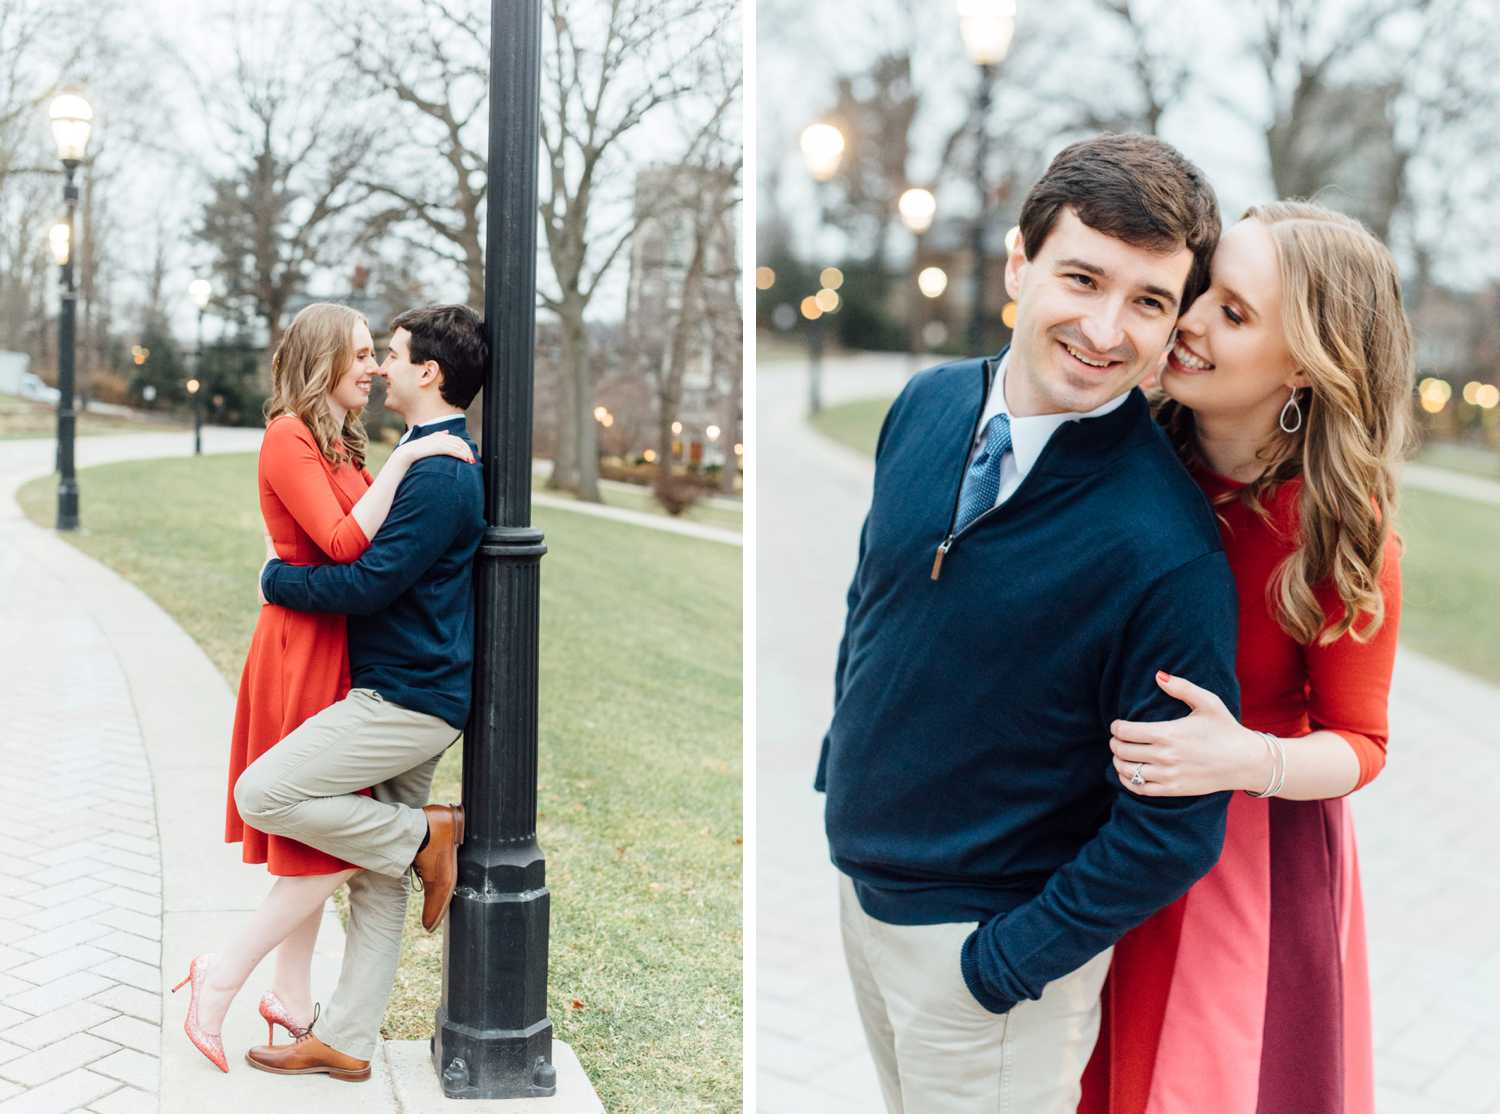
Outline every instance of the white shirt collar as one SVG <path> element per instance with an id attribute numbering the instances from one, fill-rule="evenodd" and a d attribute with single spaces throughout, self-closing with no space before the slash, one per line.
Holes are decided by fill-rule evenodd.
<path id="1" fill-rule="evenodd" d="M 1111 412 L 1123 404 L 1130 392 L 1126 391 L 1088 412 L 1069 412 L 1020 417 L 1010 413 L 1005 397 L 1004 384 L 1011 353 L 1008 349 L 1000 360 L 976 434 L 976 444 L 983 439 L 985 427 L 994 415 L 1004 413 L 1010 418 L 1011 449 L 1020 479 L 1024 478 L 1041 455 L 1052 435 L 1067 422 L 1102 416 Z"/>
<path id="2" fill-rule="evenodd" d="M 423 423 L 419 423 L 408 428 L 397 442 L 398 446 L 413 437 L 417 431 L 430 428 L 457 421 L 467 417 L 463 412 Z"/>

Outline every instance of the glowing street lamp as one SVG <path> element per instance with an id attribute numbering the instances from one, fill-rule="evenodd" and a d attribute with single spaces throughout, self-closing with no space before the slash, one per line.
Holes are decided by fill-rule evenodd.
<path id="1" fill-rule="evenodd" d="M 940 298 L 948 286 L 948 276 L 942 268 L 935 266 L 931 266 L 923 269 L 917 276 L 918 287 L 923 295 L 930 299 Z"/>
<path id="2" fill-rule="evenodd" d="M 60 222 L 52 227 L 49 232 L 49 246 L 55 262 L 59 267 L 66 266 L 69 262 L 71 250 L 71 230 L 68 224 Z"/>
<path id="3" fill-rule="evenodd" d="M 844 282 L 843 272 L 838 267 L 826 267 L 820 273 L 820 283 L 823 288 L 833 291 L 840 289 Z"/>
<path id="4" fill-rule="evenodd" d="M 813 297 L 819 308 L 826 313 L 836 312 L 841 303 L 840 297 L 834 289 L 823 288 Z"/>
<path id="5" fill-rule="evenodd" d="M 76 91 L 63 91 L 49 105 L 49 119 L 59 158 L 64 168 L 65 221 L 49 235 L 50 246 L 61 271 L 61 304 L 59 318 L 58 468 L 59 472 L 57 526 L 58 530 L 74 530 L 79 524 L 79 495 L 74 466 L 76 415 L 74 409 L 76 293 L 72 249 L 74 220 L 79 193 L 75 179 L 76 168 L 84 158 L 92 127 L 93 111 L 88 101 Z"/>
<path id="6" fill-rule="evenodd" d="M 188 291 L 191 300 L 197 309 L 197 327 L 194 366 L 195 375 L 201 378 L 203 373 L 202 351 L 203 347 L 203 329 L 204 313 L 212 297 L 213 289 L 210 281 L 203 278 L 196 278 L 189 284 Z M 198 378 L 190 383 L 189 393 L 194 395 L 194 455 L 202 455 L 202 400 L 197 388 Z"/>
<path id="7" fill-rule="evenodd" d="M 776 277 L 775 270 L 768 266 L 762 266 L 757 268 L 756 275 L 756 285 L 758 290 L 769 290 L 775 285 Z"/>
<path id="8" fill-rule="evenodd" d="M 920 187 L 912 187 L 903 192 L 898 200 L 898 211 L 903 222 L 914 237 L 912 260 L 913 269 L 920 267 L 922 250 L 922 237 L 931 228 L 936 212 L 936 199 L 931 191 Z M 907 300 L 909 344 L 915 369 L 915 358 L 920 342 L 919 335 L 921 311 L 921 303 L 915 292 L 908 292 Z"/>
<path id="9" fill-rule="evenodd" d="M 722 432 L 720 426 L 713 424 L 706 426 L 705 435 L 709 442 L 717 442 Z"/>
<path id="10" fill-rule="evenodd" d="M 837 173 L 845 148 L 845 138 L 836 126 L 826 123 L 815 123 L 804 129 L 800 138 L 800 146 L 810 174 L 817 182 L 827 182 Z"/>
<path id="11" fill-rule="evenodd" d="M 975 184 L 979 204 L 972 234 L 973 276 L 973 310 L 970 326 L 970 344 L 976 355 L 982 351 L 984 344 L 983 318 L 985 301 L 985 257 L 983 240 L 989 211 L 989 195 L 986 179 L 988 156 L 988 136 L 987 119 L 991 105 L 993 81 L 996 69 L 1007 53 L 1014 35 L 1016 16 L 1016 0 L 957 0 L 957 13 L 966 52 L 978 68 L 979 74 L 974 115 L 976 134 L 975 163 Z"/>
<path id="12" fill-rule="evenodd" d="M 1014 35 L 1017 6 L 1015 0 L 957 0 L 957 11 L 962 39 L 970 59 L 979 66 L 994 66 L 999 64 L 1007 54 Z"/>
<path id="13" fill-rule="evenodd" d="M 66 163 L 70 161 L 76 165 L 84 159 L 92 128 L 93 112 L 90 103 L 77 91 L 67 90 L 55 97 L 49 107 L 49 121 L 60 159 Z"/>
<path id="14" fill-rule="evenodd" d="M 932 224 L 936 210 L 936 201 L 932 192 L 924 188 L 914 187 L 903 192 L 898 201 L 898 210 L 904 224 L 915 236 L 920 236 L 928 231 Z"/>

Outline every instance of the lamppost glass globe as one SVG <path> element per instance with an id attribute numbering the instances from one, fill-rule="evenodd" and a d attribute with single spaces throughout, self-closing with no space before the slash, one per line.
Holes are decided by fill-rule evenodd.
<path id="1" fill-rule="evenodd" d="M 709 442 L 716 442 L 721 434 L 721 430 L 719 426 L 712 424 L 706 427 L 705 434 Z"/>
<path id="2" fill-rule="evenodd" d="M 934 266 L 922 269 L 917 278 L 918 285 L 922 294 L 929 299 L 935 299 L 939 297 L 945 292 L 948 281 L 948 276 L 942 268 Z"/>
<path id="3" fill-rule="evenodd" d="M 65 162 L 82 162 L 91 131 L 93 116 L 92 108 L 86 99 L 75 91 L 64 91 L 52 100 L 49 109 L 50 124 L 60 159 Z"/>
<path id="4" fill-rule="evenodd" d="M 200 388 L 200 382 L 195 378 L 187 381 L 185 385 L 187 390 L 190 395 L 196 395 L 196 394 Z"/>
<path id="5" fill-rule="evenodd" d="M 201 310 L 205 308 L 212 296 L 212 285 L 208 280 L 200 278 L 192 281 L 189 285 L 188 289 L 191 300 Z"/>
<path id="6" fill-rule="evenodd" d="M 957 0 L 957 12 L 966 52 L 975 64 L 983 66 L 997 65 L 1007 54 L 1014 34 L 1016 17 L 1016 0 Z"/>
<path id="7" fill-rule="evenodd" d="M 58 266 L 66 266 L 69 260 L 71 243 L 71 231 L 69 226 L 66 222 L 53 225 L 49 232 L 49 246 L 54 259 Z"/>
<path id="8" fill-rule="evenodd" d="M 800 144 L 809 172 L 817 182 L 825 182 L 831 179 L 837 171 L 845 148 L 845 139 L 837 127 L 826 123 L 815 123 L 804 129 L 800 138 Z"/>
<path id="9" fill-rule="evenodd" d="M 898 201 L 898 208 L 902 221 L 910 231 L 917 235 L 922 235 L 930 228 L 934 218 L 936 209 L 935 197 L 930 191 L 923 188 L 910 188 L 902 193 Z"/>

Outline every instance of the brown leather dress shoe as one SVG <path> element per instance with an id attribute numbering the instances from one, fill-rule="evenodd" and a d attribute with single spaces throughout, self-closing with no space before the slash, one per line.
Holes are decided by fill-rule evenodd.
<path id="1" fill-rule="evenodd" d="M 435 931 L 446 913 L 456 884 L 457 874 L 457 849 L 464 840 L 464 813 L 461 806 L 429 804 L 423 807 L 429 826 L 428 845 L 417 853 L 412 865 L 422 884 L 423 894 L 422 926 L 428 933 Z"/>
<path id="2" fill-rule="evenodd" d="M 369 1061 L 356 1059 L 333 1049 L 309 1033 L 291 1044 L 276 1046 L 256 1046 L 247 1051 L 246 1060 L 253 1067 L 269 1073 L 295 1075 L 325 1073 L 336 1079 L 360 1083 L 369 1079 L 371 1073 Z"/>

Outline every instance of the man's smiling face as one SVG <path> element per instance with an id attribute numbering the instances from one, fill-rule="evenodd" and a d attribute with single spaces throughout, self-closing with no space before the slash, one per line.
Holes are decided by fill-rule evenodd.
<path id="1" fill-rule="evenodd" d="M 1018 308 L 1006 386 L 1007 405 L 1016 416 L 1071 412 L 1088 412 L 1139 383 L 1155 365 L 1169 345 L 1193 255 L 1185 245 L 1165 253 L 1151 251 L 1095 230 L 1064 207 L 1034 259 L 1028 259 L 1019 239 L 1006 264 L 1006 286 Z"/>

